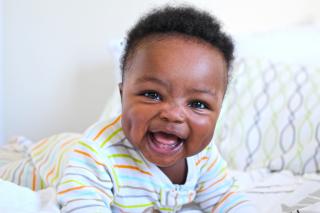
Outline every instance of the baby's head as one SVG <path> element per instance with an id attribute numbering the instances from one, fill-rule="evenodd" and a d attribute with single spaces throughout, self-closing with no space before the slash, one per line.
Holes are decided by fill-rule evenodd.
<path id="1" fill-rule="evenodd" d="M 229 79 L 229 71 L 233 58 L 233 44 L 230 38 L 221 31 L 219 22 L 206 12 L 197 10 L 191 7 L 165 7 L 151 12 L 142 18 L 128 33 L 127 41 L 122 59 L 122 82 L 120 86 L 122 101 L 122 124 L 124 133 L 130 142 L 143 153 L 146 158 L 160 167 L 167 167 L 174 166 L 185 160 L 186 157 L 194 155 L 203 150 L 211 141 Z"/>

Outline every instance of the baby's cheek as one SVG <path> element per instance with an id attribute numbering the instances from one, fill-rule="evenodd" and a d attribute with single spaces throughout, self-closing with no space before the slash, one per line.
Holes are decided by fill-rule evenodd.
<path id="1" fill-rule="evenodd" d="M 216 120 L 214 116 L 205 116 L 207 117 L 195 119 L 193 123 L 194 123 L 195 127 L 196 128 L 200 131 L 207 132 L 213 131 L 214 128 L 216 123 Z"/>
<path id="2" fill-rule="evenodd" d="M 147 117 L 142 108 L 136 107 L 129 107 L 126 109 L 124 109 L 123 118 L 122 122 L 123 121 L 122 125 L 124 129 L 124 131 L 126 131 L 128 135 L 125 135 L 129 138 L 137 140 L 140 140 L 141 136 L 142 138 L 147 128 Z"/>
<path id="3" fill-rule="evenodd" d="M 213 119 L 205 119 L 201 120 L 199 119 L 196 124 L 195 131 L 199 140 L 201 140 L 201 143 L 208 144 L 211 140 L 213 136 L 215 125 L 215 120 Z"/>

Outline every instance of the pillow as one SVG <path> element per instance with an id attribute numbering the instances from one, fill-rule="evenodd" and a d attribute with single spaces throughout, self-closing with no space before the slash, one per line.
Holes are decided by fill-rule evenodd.
<path id="1" fill-rule="evenodd" d="M 301 64 L 311 66 L 319 66 L 320 32 L 320 27 L 313 25 L 308 25 L 304 26 L 299 26 L 289 27 L 261 33 L 251 33 L 234 35 L 234 39 L 236 48 L 236 56 L 252 59 L 262 59 L 274 62 L 278 62 L 290 64 Z"/>
<path id="2" fill-rule="evenodd" d="M 320 160 L 320 87 L 319 83 L 320 77 L 320 68 L 313 66 L 291 65 L 283 63 L 276 63 L 266 60 L 240 58 L 235 61 L 233 73 L 233 79 L 230 83 L 223 105 L 221 115 L 218 122 L 215 136 L 215 140 L 219 147 L 222 154 L 232 168 L 237 169 L 246 170 L 267 167 L 273 171 L 279 171 L 285 169 L 290 170 L 296 174 L 302 174 L 306 172 L 318 172 Z"/>
<path id="3" fill-rule="evenodd" d="M 100 116 L 99 120 L 109 120 L 109 119 L 117 117 L 121 112 L 121 99 L 119 90 L 118 85 L 121 81 L 121 76 L 120 63 L 121 55 L 123 54 L 123 50 L 124 46 L 123 47 L 124 40 L 122 39 L 117 39 L 110 41 L 108 44 L 108 51 L 112 54 L 113 62 L 115 68 L 114 71 L 116 78 L 115 80 L 117 85 L 113 90 L 111 95 L 107 100 L 106 104 L 101 115 Z"/>
<path id="4" fill-rule="evenodd" d="M 104 108 L 103 112 L 100 117 L 99 120 L 109 120 L 118 116 L 121 114 L 121 99 L 119 89 L 117 86 L 116 88 L 114 88 L 111 96 L 107 101 L 106 105 Z"/>

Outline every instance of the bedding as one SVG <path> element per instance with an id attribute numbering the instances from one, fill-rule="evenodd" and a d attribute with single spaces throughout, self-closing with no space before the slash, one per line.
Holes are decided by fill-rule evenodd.
<path id="1" fill-rule="evenodd" d="M 272 173 L 265 169 L 260 169 L 258 170 L 253 170 L 249 172 L 237 171 L 233 171 L 232 174 L 238 181 L 242 191 L 244 191 L 251 200 L 257 205 L 259 212 L 263 213 L 276 212 L 274 213 L 287 212 L 296 212 L 305 213 L 320 212 L 320 175 L 313 173 L 309 173 L 302 176 L 295 176 L 291 171 L 285 170 L 280 172 Z"/>
<path id="2" fill-rule="evenodd" d="M 25 187 L 19 186 L 13 183 L 4 180 L 0 180 L 0 212 L 3 213 L 56 213 L 60 212 L 59 207 L 56 201 L 55 191 L 53 188 L 49 188 L 35 192 Z"/>
<path id="3" fill-rule="evenodd" d="M 232 168 L 247 171 L 260 168 L 267 168 L 271 171 L 289 170 L 296 174 L 319 172 L 320 155 L 319 151 L 320 145 L 320 88 L 319 84 L 320 76 L 320 65 L 319 61 L 320 49 L 320 28 L 309 26 L 303 26 L 280 30 L 235 37 L 236 47 L 236 59 L 232 70 L 233 74 L 223 105 L 221 115 L 217 124 L 215 139 L 222 154 Z"/>
<path id="4" fill-rule="evenodd" d="M 320 102 L 320 88 L 318 82 L 320 78 L 320 68 L 304 65 L 297 65 L 271 62 L 266 60 L 259 59 L 253 60 L 246 58 L 239 58 L 234 65 L 233 81 L 229 85 L 229 89 L 226 95 L 221 115 L 218 122 L 215 139 L 219 146 L 222 154 L 232 168 L 248 171 L 250 169 L 267 168 L 272 171 L 276 171 L 289 170 L 296 174 L 303 174 L 307 172 L 319 172 L 320 154 L 318 151 L 320 147 L 320 110 L 319 106 Z"/>

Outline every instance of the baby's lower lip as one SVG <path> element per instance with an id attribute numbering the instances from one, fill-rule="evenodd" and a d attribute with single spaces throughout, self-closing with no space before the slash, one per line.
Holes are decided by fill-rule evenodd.
<path id="1" fill-rule="evenodd" d="M 149 132 L 151 133 L 148 133 L 149 143 L 150 148 L 155 152 L 159 153 L 160 154 L 167 155 L 171 155 L 179 151 L 182 146 L 183 142 L 181 141 L 177 141 L 176 143 L 168 145 L 168 144 L 161 143 L 154 138 L 153 133 Z"/>

